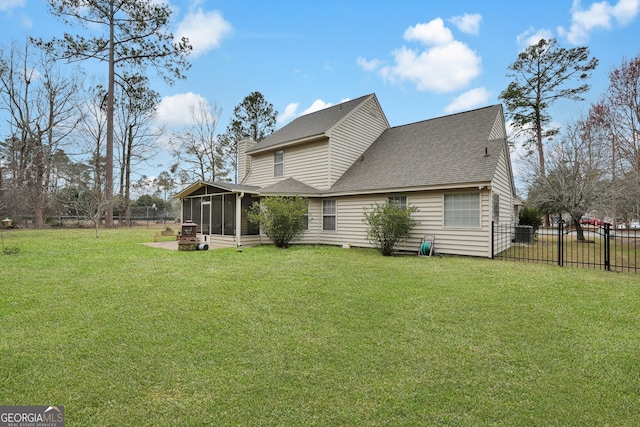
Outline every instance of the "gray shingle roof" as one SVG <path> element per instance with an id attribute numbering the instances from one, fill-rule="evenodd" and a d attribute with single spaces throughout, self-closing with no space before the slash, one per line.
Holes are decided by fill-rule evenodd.
<path id="1" fill-rule="evenodd" d="M 288 178 L 263 188 L 259 191 L 261 195 L 268 195 L 268 193 L 285 195 L 285 194 L 310 196 L 312 195 L 321 194 L 320 190 L 308 185 L 293 178 Z"/>
<path id="2" fill-rule="evenodd" d="M 504 139 L 488 140 L 497 117 L 502 115 L 502 105 L 494 105 L 489 107 L 387 129 L 332 187 L 329 192 L 345 192 L 417 187 L 439 186 L 465 183 L 488 182 L 493 178 L 499 155 L 504 146 Z"/>
<path id="3" fill-rule="evenodd" d="M 256 144 L 256 146 L 246 152 L 253 153 L 268 148 L 311 137 L 324 135 L 328 131 L 337 123 L 359 105 L 364 102 L 370 97 L 375 95 L 370 94 L 321 110 L 308 114 L 299 117 Z"/>
<path id="4" fill-rule="evenodd" d="M 293 178 L 289 178 L 263 188 L 252 186 L 215 182 L 199 181 L 180 192 L 177 197 L 189 195 L 205 184 L 227 191 L 244 191 L 262 195 L 273 194 L 292 194 L 308 196 L 366 192 L 393 191 L 399 189 L 422 188 L 464 184 L 489 183 L 493 178 L 501 152 L 506 146 L 504 138 L 490 139 L 494 125 L 500 122 L 503 126 L 502 105 L 495 105 L 479 109 L 386 129 L 380 136 L 329 190 L 319 190 Z M 282 144 L 326 132 L 362 102 L 374 95 L 368 95 L 321 111 L 300 117 L 258 144 L 263 148 Z"/>

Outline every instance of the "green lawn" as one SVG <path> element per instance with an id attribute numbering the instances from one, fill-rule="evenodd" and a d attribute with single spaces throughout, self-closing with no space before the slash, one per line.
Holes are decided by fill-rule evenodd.
<path id="1" fill-rule="evenodd" d="M 297 246 L 282 251 L 271 246 L 190 252 L 169 251 L 138 244 L 152 239 L 153 229 L 102 230 L 98 240 L 92 230 L 12 230 L 3 232 L 3 245 L 20 250 L 0 258 L 0 405 L 64 405 L 67 426 L 196 426 L 201 425 L 264 426 L 354 426 L 373 425 L 514 426 L 640 426 L 640 275 L 624 274 L 493 260 L 460 258 L 383 257 L 374 250 Z"/>

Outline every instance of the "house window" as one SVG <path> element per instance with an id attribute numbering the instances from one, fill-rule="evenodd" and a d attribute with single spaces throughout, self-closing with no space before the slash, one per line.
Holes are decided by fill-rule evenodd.
<path id="1" fill-rule="evenodd" d="M 465 193 L 445 194 L 444 199 L 444 227 L 480 227 L 480 192 L 473 192 L 471 193 Z"/>
<path id="2" fill-rule="evenodd" d="M 389 203 L 394 203 L 401 208 L 406 209 L 407 205 L 407 200 L 406 196 L 390 196 L 388 199 Z"/>
<path id="3" fill-rule="evenodd" d="M 336 231 L 336 200 L 323 200 L 323 231 Z"/>
<path id="4" fill-rule="evenodd" d="M 280 177 L 284 176 L 284 152 L 282 151 L 276 151 L 274 154 L 274 177 Z"/>
<path id="5" fill-rule="evenodd" d="M 493 194 L 492 199 L 492 211 L 493 217 L 492 219 L 496 224 L 500 222 L 500 199 L 499 194 Z"/>

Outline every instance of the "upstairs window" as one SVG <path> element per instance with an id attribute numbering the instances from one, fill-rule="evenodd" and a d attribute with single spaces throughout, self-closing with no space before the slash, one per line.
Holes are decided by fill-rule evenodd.
<path id="1" fill-rule="evenodd" d="M 480 227 L 480 192 L 473 192 L 471 193 L 466 193 L 444 194 L 444 227 L 454 227 L 475 228 Z"/>
<path id="2" fill-rule="evenodd" d="M 284 152 L 282 151 L 276 151 L 274 154 L 274 177 L 280 177 L 284 176 Z"/>

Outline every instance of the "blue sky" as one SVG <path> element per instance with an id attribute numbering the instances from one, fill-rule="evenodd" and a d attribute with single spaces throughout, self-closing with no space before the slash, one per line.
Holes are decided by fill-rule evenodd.
<path id="1" fill-rule="evenodd" d="M 405 0 L 386 2 L 326 0 L 321 2 L 285 1 L 254 1 L 170 0 L 173 11 L 171 32 L 189 37 L 194 48 L 187 79 L 169 87 L 158 80 L 154 88 L 163 96 L 158 120 L 177 126 L 190 119 L 189 106 L 203 99 L 220 109 L 219 133 L 224 132 L 234 107 L 253 91 L 260 91 L 279 113 L 279 127 L 301 114 L 375 92 L 391 125 L 395 126 L 498 103 L 499 93 L 508 86 L 507 67 L 527 45 L 542 38 L 556 37 L 562 47 L 587 46 L 600 63 L 590 82 L 592 86 L 585 103 L 561 102 L 553 110 L 554 121 L 563 124 L 587 110 L 591 101 L 596 101 L 608 85 L 608 72 L 622 61 L 640 55 L 640 0 L 578 1 L 564 0 L 517 1 L 513 2 L 456 0 L 438 2 Z M 14 40 L 22 43 L 27 36 L 48 38 L 79 30 L 64 25 L 48 13 L 45 0 L 0 0 L 0 45 L 6 46 Z"/>

